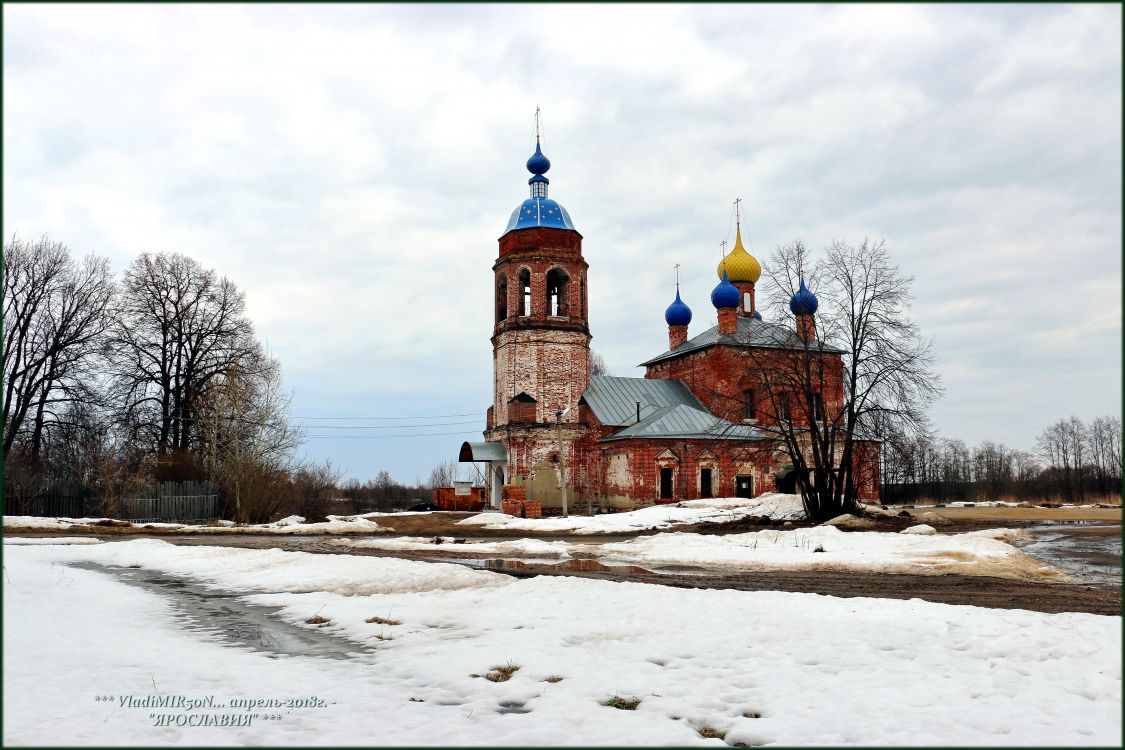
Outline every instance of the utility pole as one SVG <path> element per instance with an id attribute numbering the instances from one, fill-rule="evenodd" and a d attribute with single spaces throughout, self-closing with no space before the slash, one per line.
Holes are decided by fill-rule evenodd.
<path id="1" fill-rule="evenodd" d="M 566 474 L 564 444 L 562 430 L 562 417 L 569 411 L 569 407 L 565 410 L 556 411 L 558 448 L 560 468 L 560 481 L 563 517 L 568 517 L 567 498 Z"/>

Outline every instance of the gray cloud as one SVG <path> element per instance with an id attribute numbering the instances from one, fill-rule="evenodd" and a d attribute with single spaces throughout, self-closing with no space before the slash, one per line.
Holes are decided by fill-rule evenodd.
<path id="1" fill-rule="evenodd" d="M 884 238 L 902 268 L 916 278 L 914 314 L 937 346 L 948 395 L 933 410 L 940 431 L 972 442 L 988 438 L 1027 448 L 1043 425 L 1060 416 L 1121 411 L 1121 9 L 1114 6 L 349 6 L 20 6 L 4 7 L 4 230 L 33 236 L 45 232 L 79 250 L 110 254 L 119 269 L 145 250 L 181 250 L 224 272 L 244 288 L 259 331 L 283 362 L 299 416 L 482 414 L 490 395 L 491 265 L 509 211 L 525 196 L 532 111 L 543 106 L 553 191 L 585 237 L 594 346 L 620 375 L 665 347 L 662 311 L 671 299 L 671 265 L 680 262 L 697 332 L 715 319 L 707 300 L 735 195 L 746 200 L 752 251 L 763 261 L 775 245 L 800 238 L 816 250 L 836 239 Z M 307 451 L 364 478 L 385 467 L 404 480 L 423 475 L 461 441 L 452 436 L 428 439 L 309 441 Z"/>

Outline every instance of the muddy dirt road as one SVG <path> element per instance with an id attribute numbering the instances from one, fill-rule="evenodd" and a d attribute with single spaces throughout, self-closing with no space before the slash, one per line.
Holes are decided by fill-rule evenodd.
<path id="1" fill-rule="evenodd" d="M 177 544 L 286 549 L 321 554 L 359 554 L 458 563 L 518 576 L 565 575 L 659 584 L 678 587 L 807 592 L 841 597 L 918 598 L 935 602 L 1051 612 L 1085 612 L 1114 615 L 1122 614 L 1120 575 L 1120 508 L 912 508 L 907 516 L 878 519 L 881 530 L 892 531 L 927 520 L 921 514 L 938 512 L 946 521 L 937 527 L 943 533 L 1007 526 L 1038 530 L 1042 549 L 1030 545 L 1025 551 L 1078 575 L 1092 568 L 1099 575 L 1081 584 L 1038 583 L 980 576 L 775 571 L 736 573 L 692 569 L 656 570 L 624 566 L 605 566 L 593 560 L 541 561 L 494 559 L 466 552 L 467 545 L 445 543 L 424 552 L 386 551 L 342 546 L 334 536 L 288 536 L 238 533 L 184 534 L 168 528 L 75 527 L 64 531 L 14 534 L 21 536 L 95 536 L 106 541 L 150 537 Z M 663 531 L 693 531 L 705 533 L 735 533 L 762 529 L 752 523 L 708 524 L 610 534 L 536 533 L 455 524 L 470 513 L 438 513 L 379 518 L 381 524 L 394 529 L 387 536 L 446 537 L 482 540 L 536 538 L 591 544 L 621 541 Z M 1045 526 L 1058 523 L 1057 531 Z M 340 535 L 358 539 L 365 535 Z"/>
<path id="2" fill-rule="evenodd" d="M 452 544 L 436 545 L 432 552 L 385 551 L 344 546 L 324 537 L 231 536 L 202 538 L 192 535 L 162 535 L 158 538 L 173 544 L 254 548 L 274 548 L 320 554 L 347 554 L 393 557 L 431 562 L 452 562 L 520 577 L 544 575 L 564 575 L 692 588 L 803 592 L 842 597 L 917 598 L 933 602 L 1046 612 L 1085 612 L 1110 615 L 1122 614 L 1121 588 L 1057 583 L 1036 583 L 991 577 L 950 575 L 931 576 L 846 572 L 757 571 L 750 573 L 725 573 L 697 570 L 656 571 L 634 566 L 608 566 L 589 559 L 538 562 L 478 557 L 466 553 L 463 545 Z M 107 541 L 121 540 L 116 536 L 106 537 Z"/>

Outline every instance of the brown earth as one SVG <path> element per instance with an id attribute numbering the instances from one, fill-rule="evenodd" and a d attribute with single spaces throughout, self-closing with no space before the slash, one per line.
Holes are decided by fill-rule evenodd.
<path id="1" fill-rule="evenodd" d="M 373 550 L 337 544 L 331 539 L 244 535 L 202 538 L 194 535 L 161 535 L 162 540 L 181 545 L 226 546 L 245 548 L 274 548 L 320 554 L 342 554 L 393 557 L 431 562 L 456 561 L 514 576 L 563 575 L 691 588 L 802 592 L 842 597 L 865 597 L 907 599 L 916 598 L 933 602 L 1046 612 L 1084 612 L 1107 615 L 1122 615 L 1121 587 L 1100 587 L 1072 584 L 1027 582 L 986 576 L 936 575 L 932 576 L 854 572 L 757 571 L 750 573 L 713 573 L 706 571 L 657 572 L 635 566 L 607 566 L 590 559 L 537 563 L 495 559 L 469 554 L 461 544 L 446 542 L 424 552 Z"/>
<path id="2" fill-rule="evenodd" d="M 684 587 L 805 592 L 842 597 L 916 598 L 936 602 L 1051 612 L 1081 612 L 1122 615 L 1121 588 L 1075 584 L 1041 583 L 980 576 L 778 571 L 730 574 L 705 571 L 656 572 L 636 567 L 604 566 L 592 560 L 567 561 L 559 564 L 491 560 L 479 557 L 470 564 L 520 577 L 543 575 L 568 575 Z M 436 545 L 432 552 L 393 552 L 344 547 L 331 542 L 336 535 L 354 538 L 363 534 L 303 536 L 221 531 L 213 534 L 184 533 L 175 529 L 76 526 L 60 532 L 4 532 L 13 536 L 93 536 L 107 540 L 124 536 L 158 537 L 174 544 L 272 548 L 328 554 L 360 554 L 432 561 L 475 558 L 456 543 Z M 440 513 L 379 519 L 398 535 L 476 539 L 543 538 L 589 543 L 619 541 L 668 530 L 708 533 L 734 533 L 780 527 L 776 522 L 765 524 L 756 519 L 716 524 L 709 523 L 616 534 L 576 534 L 565 532 L 537 532 L 457 526 L 456 522 L 471 513 Z M 962 508 L 910 509 L 905 515 L 877 517 L 880 530 L 893 531 L 918 523 L 921 513 L 937 512 L 949 522 L 935 527 L 944 533 L 1002 526 L 1024 526 L 1050 521 L 1121 522 L 1120 508 L 1076 508 Z M 1082 527 L 1068 526 L 1067 532 L 1081 533 Z"/>

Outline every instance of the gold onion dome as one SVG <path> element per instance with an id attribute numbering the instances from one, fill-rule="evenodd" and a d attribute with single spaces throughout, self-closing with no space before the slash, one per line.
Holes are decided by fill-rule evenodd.
<path id="1" fill-rule="evenodd" d="M 721 278 L 725 270 L 729 282 L 745 282 L 756 283 L 762 272 L 760 263 L 751 255 L 747 252 L 742 243 L 739 227 L 736 231 L 736 240 L 733 250 L 722 259 L 717 268 L 717 275 Z"/>

